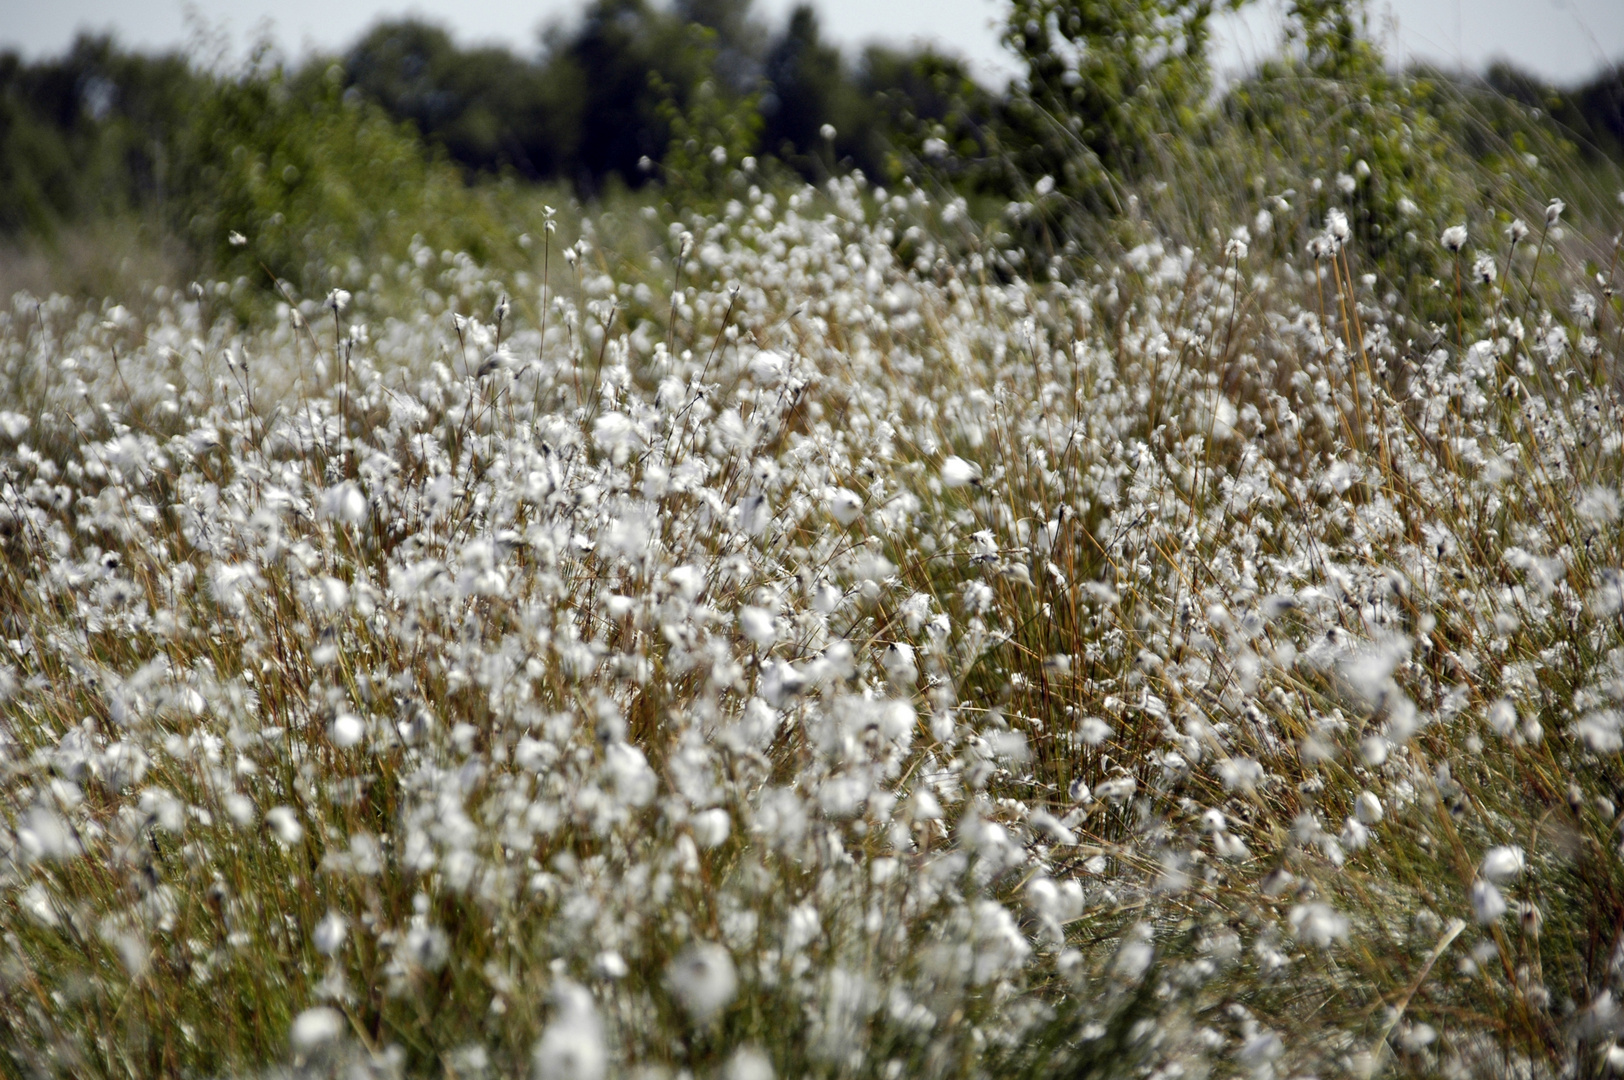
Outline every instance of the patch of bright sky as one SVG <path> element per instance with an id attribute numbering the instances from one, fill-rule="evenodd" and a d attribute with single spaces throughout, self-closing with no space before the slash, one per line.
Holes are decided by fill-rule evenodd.
<path id="1" fill-rule="evenodd" d="M 176 0 L 0 0 L 0 47 L 16 48 L 33 57 L 62 51 L 80 29 L 112 30 L 125 45 L 156 50 L 186 46 L 201 26 L 239 52 L 264 28 L 287 55 L 342 49 L 378 19 L 412 13 L 449 26 L 463 42 L 499 42 L 524 53 L 534 47 L 540 27 L 569 19 L 580 7 L 579 0 L 369 0 L 336 4 L 330 0 L 196 0 L 184 5 Z M 1560 85 L 1583 81 L 1606 63 L 1624 61 L 1624 0 L 1376 0 L 1370 5 L 1375 26 L 1391 57 L 1400 63 L 1423 59 L 1453 67 L 1475 69 L 1501 57 Z M 967 57 L 983 81 L 996 84 L 1018 69 L 999 44 L 999 28 L 1005 8 L 998 0 L 823 0 L 817 5 L 827 36 L 850 48 L 872 40 L 898 46 L 929 40 Z M 1269 53 L 1279 38 L 1283 0 L 1258 0 L 1241 16 L 1226 17 L 1219 29 L 1218 67 L 1233 74 Z M 757 0 L 758 11 L 779 26 L 796 0 Z"/>

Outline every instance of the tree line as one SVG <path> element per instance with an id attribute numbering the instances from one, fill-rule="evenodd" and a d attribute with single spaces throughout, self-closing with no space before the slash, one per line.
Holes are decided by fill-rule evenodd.
<path id="1" fill-rule="evenodd" d="M 1376 175 L 1355 200 L 1353 226 L 1376 254 L 1414 255 L 1400 207 L 1452 198 L 1446 154 L 1513 160 L 1535 122 L 1574 160 L 1624 160 L 1624 66 L 1602 72 L 1578 87 L 1555 87 L 1505 64 L 1478 75 L 1388 71 L 1365 30 L 1363 0 L 1293 0 L 1285 51 L 1216 95 L 1206 57 L 1211 0 L 1016 0 L 1003 35 L 1024 74 L 1001 88 L 977 83 L 964 60 L 934 49 L 870 46 L 852 55 L 826 40 L 813 7 L 797 6 L 780 25 L 769 25 L 743 0 L 591 0 L 575 19 L 546 28 L 529 51 L 460 44 L 446 28 L 412 18 L 381 22 L 342 52 L 289 64 L 263 45 L 241 66 L 206 65 L 183 53 L 143 54 L 104 36 L 82 36 L 62 55 L 32 61 L 0 52 L 0 235 L 49 236 L 61 223 L 140 213 L 225 263 L 235 258 L 230 238 L 254 226 L 259 263 L 295 279 L 320 250 L 364 253 L 441 229 L 430 241 L 472 249 L 483 243 L 478 216 L 456 189 L 484 190 L 497 183 L 565 185 L 582 197 L 659 184 L 674 199 L 717 193 L 717 180 L 752 158 L 764 177 L 820 179 L 857 169 L 882 182 L 928 181 L 1024 209 L 1014 223 L 1041 257 L 1078 249 L 1078 224 L 1123 213 L 1136 180 L 1212 172 L 1209 194 L 1269 179 L 1283 191 L 1299 168 L 1327 177 Z M 1192 223 L 1211 216 L 1192 204 L 1178 209 Z M 1351 121 L 1340 134 L 1321 123 L 1330 114 Z"/>
<path id="2" fill-rule="evenodd" d="M 594 0 L 574 22 L 548 27 L 528 55 L 496 46 L 463 46 L 444 27 L 412 18 L 380 22 L 338 57 L 317 57 L 279 75 L 284 94 L 318 98 L 336 73 L 347 104 L 367 103 L 414 131 L 470 178 L 507 174 L 526 181 L 559 181 L 588 196 L 614 183 L 635 187 L 657 180 L 678 119 L 705 95 L 746 124 L 749 149 L 812 178 L 854 168 L 881 176 L 894 147 L 992 120 L 999 93 L 976 83 L 963 60 L 932 50 L 870 46 L 854 59 L 825 39 L 813 8 L 798 6 L 776 30 L 755 17 L 746 0 L 681 0 L 667 7 L 642 0 Z M 185 181 L 174 169 L 209 133 L 196 132 L 196 104 L 239 75 L 205 71 L 179 53 L 153 55 L 124 49 L 107 36 L 82 36 L 62 55 L 29 62 L 13 52 L 0 54 L 0 230 L 46 229 L 53 221 L 161 202 Z M 275 58 L 263 49 L 253 62 L 262 68 Z"/>

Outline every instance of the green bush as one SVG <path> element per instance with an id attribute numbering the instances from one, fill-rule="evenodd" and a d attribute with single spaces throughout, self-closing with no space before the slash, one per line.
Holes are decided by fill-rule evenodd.
<path id="1" fill-rule="evenodd" d="M 416 234 L 429 244 L 484 255 L 496 224 L 449 164 L 429 153 L 411 132 L 356 96 L 345 96 L 337 66 L 318 76 L 293 77 L 261 54 L 241 75 L 220 82 L 199 108 L 181 151 L 192 181 L 175 208 L 185 234 L 213 257 L 223 273 L 264 277 L 265 271 L 312 291 L 339 284 L 360 285 L 338 262 L 387 255 L 403 257 Z"/>

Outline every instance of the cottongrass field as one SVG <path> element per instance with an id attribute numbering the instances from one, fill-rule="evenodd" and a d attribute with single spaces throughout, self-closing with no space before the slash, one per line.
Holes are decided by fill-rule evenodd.
<path id="1" fill-rule="evenodd" d="M 1272 195 L 1194 249 L 1141 224 L 1116 255 L 1054 280 L 981 238 L 960 203 L 843 180 L 778 196 L 753 190 L 710 217 L 643 221 L 660 253 L 626 262 L 593 241 L 535 240 L 552 274 L 498 281 L 465 257 L 429 250 L 255 324 L 232 316 L 247 281 L 152 292 L 132 308 L 17 295 L 1 319 L 0 1061 L 15 1076 L 875 1077 L 1588 1076 L 1624 1069 L 1624 761 L 1622 306 L 1611 285 L 1620 215 L 1571 222 L 1561 206 L 1414 225 L 1458 270 L 1432 287 L 1442 319 L 1420 322 L 1361 265 L 1343 210 Z"/>

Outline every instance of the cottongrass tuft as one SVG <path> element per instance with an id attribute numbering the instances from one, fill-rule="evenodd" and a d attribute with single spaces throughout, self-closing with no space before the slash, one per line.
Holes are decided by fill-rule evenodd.
<path id="1" fill-rule="evenodd" d="M 847 489 L 842 488 L 836 490 L 829 496 L 827 505 L 831 516 L 842 526 L 849 526 L 855 522 L 862 513 L 863 503 L 862 497 Z"/>
<path id="2" fill-rule="evenodd" d="M 878 1080 L 1074 1073 L 1328 1075 L 1395 1056 L 1402 1071 L 1484 1075 L 1518 1052 L 1530 1080 L 1581 1073 L 1604 1059 L 1618 1024 L 1597 1020 L 1624 982 L 1584 959 L 1616 953 L 1618 772 L 1624 656 L 1619 302 L 1584 264 L 1617 228 L 1564 216 L 1565 237 L 1529 230 L 1487 288 L 1404 299 L 1370 276 L 1361 219 L 1272 195 L 1182 239 L 1124 222 L 1123 249 L 1032 276 L 1007 240 L 966 226 L 965 205 L 848 178 L 781 192 L 741 189 L 711 216 L 582 224 L 563 280 L 505 282 L 454 251 L 359 270 L 342 313 L 295 297 L 273 324 L 251 325 L 191 294 L 153 299 L 149 318 L 56 297 L 0 311 L 0 759 L 0 923 L 7 985 L 31 987 L 0 1016 L 25 1061 L 153 1062 L 196 1076 L 259 1073 L 321 1042 L 305 1014 L 345 1020 L 321 1060 L 404 1074 L 764 1077 L 770 1067 Z M 661 229 L 680 265 L 619 257 L 599 229 Z M 1443 226 L 1412 204 L 1406 227 L 1425 238 Z M 1493 208 L 1538 222 L 1543 200 Z"/>
<path id="3" fill-rule="evenodd" d="M 1315 902 L 1296 906 L 1290 914 L 1290 924 L 1296 936 L 1323 949 L 1347 940 L 1350 930 L 1350 922 L 1346 917 L 1329 905 L 1321 902 Z"/>
<path id="4" fill-rule="evenodd" d="M 589 991 L 567 980 L 560 980 L 552 992 L 554 1015 L 536 1045 L 533 1055 L 533 1074 L 537 1080 L 602 1080 L 607 1074 L 609 1062 L 600 1015 Z"/>
<path id="5" fill-rule="evenodd" d="M 1470 900 L 1474 915 L 1479 923 L 1486 925 L 1496 922 L 1507 910 L 1507 903 L 1502 893 L 1494 884 L 1487 880 L 1480 880 L 1473 883 L 1470 890 Z"/>
<path id="6" fill-rule="evenodd" d="M 316 927 L 312 940 L 319 953 L 330 956 L 336 954 L 343 945 L 348 933 L 348 921 L 339 912 L 329 912 Z"/>
<path id="7" fill-rule="evenodd" d="M 311 1056 L 341 1040 L 348 1028 L 348 1024 L 341 1012 L 331 1007 L 319 1006 L 302 1011 L 294 1020 L 290 1028 L 289 1039 L 295 1055 L 302 1058 Z"/>
<path id="8" fill-rule="evenodd" d="M 732 1054 L 723 1070 L 723 1080 L 774 1080 L 775 1073 L 769 1058 L 760 1048 L 753 1046 L 741 1047 Z"/>
<path id="9" fill-rule="evenodd" d="M 1480 871 L 1484 878 L 1496 885 L 1505 885 L 1519 877 L 1523 873 L 1526 859 L 1522 848 L 1507 846 L 1499 846 L 1491 849 L 1485 853 L 1481 865 Z"/>
<path id="10" fill-rule="evenodd" d="M 700 941 L 691 943 L 673 960 L 667 970 L 667 983 L 673 995 L 697 1026 L 709 1025 L 734 999 L 738 990 L 738 976 L 731 956 L 725 947 L 717 943 Z"/>
<path id="11" fill-rule="evenodd" d="M 956 455 L 950 455 L 943 461 L 940 472 L 943 486 L 950 489 L 961 488 L 980 482 L 980 471 L 977 466 Z"/>

